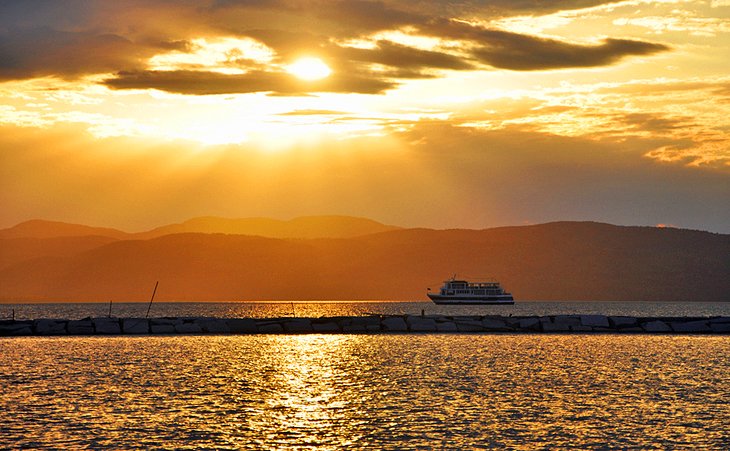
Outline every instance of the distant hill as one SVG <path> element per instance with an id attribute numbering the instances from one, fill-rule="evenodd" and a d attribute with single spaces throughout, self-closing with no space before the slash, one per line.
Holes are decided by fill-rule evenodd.
<path id="1" fill-rule="evenodd" d="M 100 247 L 101 246 L 117 240 L 114 238 L 95 235 L 89 236 L 74 236 L 47 238 L 20 238 L 0 239 L 0 269 L 23 261 L 35 259 L 43 257 L 58 257 L 69 256 Z"/>
<path id="2" fill-rule="evenodd" d="M 345 216 L 311 216 L 301 217 L 286 221 L 267 218 L 245 218 L 233 219 L 214 217 L 202 217 L 191 219 L 182 223 L 160 227 L 147 232 L 136 234 L 137 238 L 148 239 L 176 233 L 215 233 L 252 235 L 275 238 L 346 238 L 399 229 L 398 227 L 385 225 L 369 219 Z"/>
<path id="3" fill-rule="evenodd" d="M 0 270 L 0 301 L 35 300 L 64 301 L 85 300 L 145 300 L 156 280 L 161 281 L 156 300 L 361 299 L 425 299 L 426 287 L 436 288 L 449 275 L 496 278 L 520 300 L 629 300 L 676 301 L 730 301 L 730 235 L 668 228 L 626 227 L 584 222 L 560 222 L 540 225 L 476 230 L 399 229 L 347 238 L 283 239 L 256 236 L 190 233 L 172 234 L 150 239 L 118 240 L 84 250 L 8 261 Z"/>
<path id="4" fill-rule="evenodd" d="M 31 220 L 19 224 L 10 228 L 0 230 L 0 239 L 19 238 L 46 238 L 67 237 L 90 236 L 101 236 L 120 239 L 128 237 L 127 233 L 114 229 L 108 228 L 92 227 L 84 225 L 72 224 L 62 222 L 42 220 Z"/>
<path id="5" fill-rule="evenodd" d="M 191 219 L 182 223 L 162 226 L 149 231 L 137 233 L 128 233 L 114 229 L 42 220 L 27 221 L 10 228 L 0 230 L 0 239 L 17 238 L 50 238 L 78 236 L 101 236 L 119 239 L 148 239 L 176 233 L 214 233 L 252 235 L 275 238 L 346 238 L 400 229 L 398 227 L 386 225 L 369 219 L 356 217 L 331 215 L 301 217 L 286 221 L 266 218 L 238 218 L 200 217 Z"/>

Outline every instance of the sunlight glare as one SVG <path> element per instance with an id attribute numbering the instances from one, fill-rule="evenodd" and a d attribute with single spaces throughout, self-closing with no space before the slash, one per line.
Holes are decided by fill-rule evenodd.
<path id="1" fill-rule="evenodd" d="M 304 57 L 299 59 L 287 67 L 287 71 L 298 78 L 305 80 L 316 80 L 324 78 L 331 74 L 331 70 L 321 59 L 313 57 Z"/>

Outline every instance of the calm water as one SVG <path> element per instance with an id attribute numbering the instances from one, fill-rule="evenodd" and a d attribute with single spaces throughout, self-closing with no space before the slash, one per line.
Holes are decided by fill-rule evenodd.
<path id="1" fill-rule="evenodd" d="M 490 447 L 530 449 L 730 449 L 730 338 L 709 336 L 529 335 L 250 335 L 234 336 L 0 338 L 0 448 L 229 449 L 473 449 Z"/>
<path id="2" fill-rule="evenodd" d="M 379 314 L 420 314 L 423 309 L 426 314 L 461 315 L 542 315 L 573 314 L 594 314 L 640 316 L 730 316 L 730 302 L 689 302 L 685 303 L 649 302 L 520 302 L 510 306 L 439 306 L 429 302 L 371 302 L 343 301 L 339 302 L 289 302 L 165 303 L 153 303 L 150 312 L 152 317 L 175 316 L 249 317 L 263 318 L 268 317 L 302 316 L 309 317 Z M 55 318 L 80 319 L 86 317 L 100 317 L 109 315 L 109 303 L 69 303 L 65 304 L 0 304 L 0 318 L 10 317 L 14 309 L 16 319 Z M 120 317 L 137 317 L 146 315 L 149 303 L 112 303 L 112 315 Z"/>

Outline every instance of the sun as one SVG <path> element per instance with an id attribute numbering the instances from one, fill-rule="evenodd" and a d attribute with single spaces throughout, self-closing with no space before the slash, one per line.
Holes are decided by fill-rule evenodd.
<path id="1" fill-rule="evenodd" d="M 332 71 L 321 59 L 314 57 L 302 57 L 287 67 L 287 71 L 298 78 L 305 80 L 316 80 L 324 78 L 330 75 Z"/>

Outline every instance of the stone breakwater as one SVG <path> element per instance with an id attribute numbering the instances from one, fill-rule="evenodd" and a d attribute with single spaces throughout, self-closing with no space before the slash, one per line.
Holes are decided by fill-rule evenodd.
<path id="1" fill-rule="evenodd" d="M 8 320 L 0 321 L 0 336 L 114 335 L 177 334 L 286 334 L 331 333 L 338 334 L 361 333 L 373 334 L 382 333 L 629 333 L 645 334 L 650 333 L 681 334 L 730 334 L 730 317 L 640 317 L 589 315 L 525 316 L 506 316 L 373 315 L 308 318 L 303 317 L 257 318 L 166 317 L 162 318 L 88 318 L 78 320 L 58 319 Z"/>

